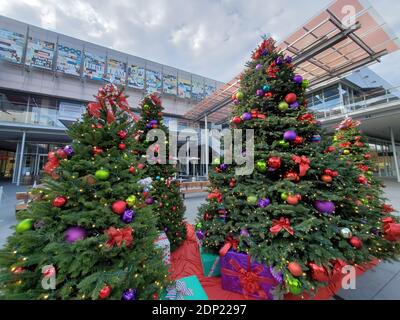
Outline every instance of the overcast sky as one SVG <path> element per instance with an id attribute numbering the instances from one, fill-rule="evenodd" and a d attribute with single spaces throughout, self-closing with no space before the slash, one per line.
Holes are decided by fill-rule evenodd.
<path id="1" fill-rule="evenodd" d="M 331 0 L 143 0 L 0 0 L 0 14 L 12 18 L 49 29 L 74 37 L 175 67 L 225 82 L 230 80 L 242 70 L 245 62 L 249 59 L 250 53 L 258 43 L 261 35 L 270 33 L 280 41 L 328 5 Z M 390 0 L 370 1 L 397 36 L 400 34 L 400 1 Z M 398 78 L 400 63 L 400 51 L 382 59 L 382 63 L 373 67 L 373 70 L 393 84 L 400 84 Z"/>

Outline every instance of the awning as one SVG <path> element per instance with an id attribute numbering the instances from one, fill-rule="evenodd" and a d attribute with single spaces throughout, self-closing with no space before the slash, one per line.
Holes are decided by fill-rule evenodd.
<path id="1" fill-rule="evenodd" d="M 379 61 L 382 56 L 399 50 L 400 46 L 399 41 L 367 1 L 363 0 L 337 0 L 289 36 L 278 45 L 278 49 L 286 55 L 291 56 L 299 74 L 310 81 L 310 90 L 344 76 L 359 68 Z M 191 109 L 184 116 L 194 121 L 198 121 L 207 115 L 210 122 L 217 123 L 225 122 L 231 111 L 231 96 L 240 86 L 240 74 Z"/>

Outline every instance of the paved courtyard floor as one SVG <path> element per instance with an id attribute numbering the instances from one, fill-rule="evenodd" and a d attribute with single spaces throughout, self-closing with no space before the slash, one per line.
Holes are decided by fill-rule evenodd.
<path id="1" fill-rule="evenodd" d="M 383 262 L 373 269 L 366 272 L 361 276 L 357 278 L 356 289 L 342 290 L 338 293 L 337 298 L 358 300 L 363 299 L 396 299 L 400 300 L 400 262 L 389 263 Z M 15 192 L 27 190 L 27 187 L 23 186 L 18 187 L 9 183 L 4 183 L 0 182 L 0 187 L 3 186 L 3 194 L 0 203 L 0 247 L 4 245 L 6 238 L 10 235 L 12 231 L 11 227 L 16 224 L 15 213 Z M 203 203 L 205 203 L 207 193 L 187 195 L 185 200 L 186 212 L 185 217 L 189 223 L 194 223 L 197 215 L 197 208 Z M 385 180 L 385 194 L 394 208 L 400 211 L 400 184 L 392 180 Z"/>

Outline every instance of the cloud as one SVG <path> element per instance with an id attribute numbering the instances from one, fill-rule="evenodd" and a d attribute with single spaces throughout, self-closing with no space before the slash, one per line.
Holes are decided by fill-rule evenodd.
<path id="1" fill-rule="evenodd" d="M 54 30 L 81 39 L 205 76 L 222 81 L 228 81 L 240 72 L 263 34 L 272 34 L 280 41 L 329 4 L 331 0 L 311 0 L 303 1 L 281 0 L 251 0 L 247 1 L 225 0 L 204 0 L 200 1 L 178 0 L 122 0 L 118 1 L 100 0 L 74 0 L 66 1 L 44 0 L 0 0 L 0 14 L 22 21 Z M 395 4 L 390 0 L 382 0 L 373 5 L 398 33 L 400 24 L 397 14 L 400 9 L 400 2 Z M 389 77 L 394 77 L 384 65 L 375 69 Z M 399 64 L 400 55 L 393 55 L 390 62 Z"/>

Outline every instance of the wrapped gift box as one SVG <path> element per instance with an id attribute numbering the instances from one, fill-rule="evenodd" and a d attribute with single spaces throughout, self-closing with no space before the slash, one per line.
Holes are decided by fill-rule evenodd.
<path id="1" fill-rule="evenodd" d="M 213 253 L 205 248 L 201 247 L 200 246 L 200 251 L 201 259 L 203 270 L 203 274 L 208 277 L 219 277 L 220 275 L 220 256 L 217 254 Z"/>
<path id="2" fill-rule="evenodd" d="M 273 275 L 270 268 L 265 265 L 252 261 L 249 255 L 232 251 L 228 251 L 225 255 L 221 257 L 220 263 L 221 271 L 221 283 L 224 290 L 230 291 L 243 294 L 245 298 L 252 297 L 259 299 L 273 299 L 272 291 L 279 283 L 281 275 Z"/>
<path id="3" fill-rule="evenodd" d="M 165 233 L 166 232 L 161 232 L 158 237 L 155 241 L 154 243 L 156 247 L 160 248 L 162 250 L 163 258 L 162 258 L 165 265 L 169 265 L 171 264 L 170 251 L 170 243 Z"/>
<path id="4" fill-rule="evenodd" d="M 173 285 L 169 286 L 161 297 L 161 300 L 208 300 L 208 297 L 196 276 L 187 276 L 189 277 L 182 278 L 175 281 Z"/>

